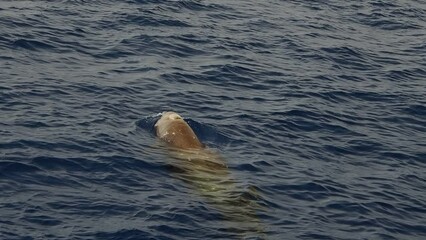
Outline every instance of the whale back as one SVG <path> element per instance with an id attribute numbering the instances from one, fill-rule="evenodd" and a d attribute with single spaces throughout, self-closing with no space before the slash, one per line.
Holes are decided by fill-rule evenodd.
<path id="1" fill-rule="evenodd" d="M 157 136 L 169 145 L 169 146 L 182 149 L 199 149 L 203 148 L 203 145 L 198 138 L 192 129 L 188 124 L 181 116 L 174 112 L 165 112 L 155 125 L 156 132 Z"/>

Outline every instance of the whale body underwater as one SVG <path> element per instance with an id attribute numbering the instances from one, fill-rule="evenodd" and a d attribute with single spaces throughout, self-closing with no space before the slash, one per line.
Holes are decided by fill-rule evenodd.
<path id="1" fill-rule="evenodd" d="M 252 197 L 247 197 L 247 193 L 243 194 L 237 189 L 237 185 L 235 181 L 231 176 L 230 171 L 224 159 L 218 152 L 208 148 L 202 143 L 187 122 L 178 114 L 174 112 L 163 112 L 160 118 L 154 125 L 156 135 L 167 147 L 170 158 L 171 164 L 176 176 L 192 186 L 213 205 L 232 224 L 231 228 L 240 233 L 245 232 L 257 233 L 262 232 L 259 220 L 256 216 L 259 206 L 253 199 L 256 194 L 251 194 Z"/>

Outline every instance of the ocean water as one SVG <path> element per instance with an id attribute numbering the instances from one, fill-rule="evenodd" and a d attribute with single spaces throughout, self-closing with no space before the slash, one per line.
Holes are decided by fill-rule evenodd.
<path id="1" fill-rule="evenodd" d="M 0 239 L 422 239 L 426 238 L 426 3 L 422 0 L 290 1 L 131 0 L 123 1 L 67 1 L 0 1 Z M 216 204 L 217 196 L 210 196 L 179 172 L 179 163 L 155 136 L 153 127 L 161 112 L 171 110 L 182 114 L 203 142 L 227 163 L 228 171 L 222 175 L 231 180 L 221 185 L 226 191 L 220 198 L 226 204 Z M 213 184 L 207 179 L 200 179 L 206 185 Z"/>

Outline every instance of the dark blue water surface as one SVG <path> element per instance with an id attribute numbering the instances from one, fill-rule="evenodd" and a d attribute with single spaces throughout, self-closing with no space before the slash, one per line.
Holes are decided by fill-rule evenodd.
<path id="1" fill-rule="evenodd" d="M 422 0 L 300 1 L 253 1 L 170 0 L 83 1 L 0 1 L 0 239 L 343 239 L 426 239 L 426 2 Z M 182 176 L 167 150 L 155 137 L 153 126 L 162 111 L 177 111 L 189 122 L 204 143 L 225 159 L 232 181 L 228 204 L 224 210 Z M 247 217 L 234 219 L 233 211 Z"/>

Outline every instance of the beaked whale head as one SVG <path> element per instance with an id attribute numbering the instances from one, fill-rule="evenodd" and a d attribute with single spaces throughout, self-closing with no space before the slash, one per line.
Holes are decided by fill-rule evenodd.
<path id="1" fill-rule="evenodd" d="M 180 115 L 175 112 L 167 111 L 169 112 L 163 112 L 161 118 L 156 122 L 155 126 L 156 135 L 161 139 L 167 143 L 171 146 L 178 148 L 184 149 L 193 148 L 203 148 L 204 145 L 202 144 L 194 132 L 188 124 Z"/>

